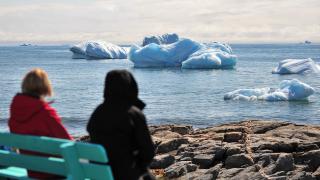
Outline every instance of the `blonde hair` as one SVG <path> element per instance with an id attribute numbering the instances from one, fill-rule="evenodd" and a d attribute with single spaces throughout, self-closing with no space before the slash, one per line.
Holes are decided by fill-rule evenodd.
<path id="1" fill-rule="evenodd" d="M 31 94 L 31 95 L 40 96 L 52 96 L 53 94 L 53 92 L 50 80 L 49 81 L 47 73 L 43 70 L 39 68 L 35 68 L 27 73 L 23 79 L 22 84 L 22 93 Z"/>

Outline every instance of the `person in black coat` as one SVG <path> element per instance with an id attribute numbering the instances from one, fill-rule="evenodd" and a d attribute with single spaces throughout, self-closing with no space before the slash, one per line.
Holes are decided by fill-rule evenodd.
<path id="1" fill-rule="evenodd" d="M 97 107 L 91 116 L 87 126 L 90 137 L 92 143 L 100 144 L 105 147 L 109 159 L 113 174 L 116 180 L 134 180 L 139 178 L 143 174 L 147 172 L 148 167 L 152 160 L 155 154 L 155 147 L 153 143 L 146 123 L 146 119 L 142 111 L 145 105 L 138 97 L 138 87 L 136 82 L 131 73 L 125 70 L 113 70 L 108 73 L 105 80 L 104 102 Z"/>

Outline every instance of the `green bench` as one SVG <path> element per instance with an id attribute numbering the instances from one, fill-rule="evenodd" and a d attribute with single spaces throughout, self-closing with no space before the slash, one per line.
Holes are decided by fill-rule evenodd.
<path id="1" fill-rule="evenodd" d="M 0 150 L 0 179 L 4 179 L 8 178 L 13 179 L 30 179 L 27 174 L 27 169 L 42 172 L 64 176 L 68 179 L 76 180 L 89 179 L 94 179 L 113 180 L 111 168 L 107 163 L 108 161 L 104 148 L 99 145 L 71 141 L 62 139 L 45 137 L 34 136 L 13 134 L 11 133 L 0 133 L 0 145 L 2 145 L 16 149 L 21 149 L 53 155 L 52 157 L 41 156 L 25 154 L 20 154 L 13 151 L 4 150 Z"/>

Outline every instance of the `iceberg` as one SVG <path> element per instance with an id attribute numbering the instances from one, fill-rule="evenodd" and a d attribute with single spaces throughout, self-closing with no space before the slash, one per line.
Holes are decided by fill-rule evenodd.
<path id="1" fill-rule="evenodd" d="M 188 59 L 186 61 L 182 62 L 182 68 L 185 69 L 228 69 L 232 68 L 236 65 L 237 57 L 237 56 L 228 53 L 233 51 L 231 49 L 223 48 L 220 49 L 220 47 L 224 47 L 224 46 L 220 44 L 218 44 L 222 46 L 217 46 L 214 48 L 206 46 L 204 46 L 198 51 L 190 55 Z"/>
<path id="2" fill-rule="evenodd" d="M 296 74 L 315 73 L 320 73 L 320 65 L 319 65 L 310 58 L 306 59 L 288 59 L 280 61 L 278 67 L 274 68 L 272 72 L 274 74 Z"/>
<path id="3" fill-rule="evenodd" d="M 184 39 L 175 43 L 167 45 L 160 45 L 153 43 L 147 45 L 142 47 L 135 45 L 132 46 L 128 54 L 129 59 L 134 63 L 134 67 L 176 67 L 181 66 L 181 63 L 189 57 L 189 55 L 195 52 L 201 48 L 201 44 L 196 42 L 189 39 Z"/>
<path id="4" fill-rule="evenodd" d="M 177 42 L 179 40 L 179 36 L 177 34 L 173 33 L 171 34 L 167 33 L 167 34 L 152 36 L 145 37 L 143 40 L 142 46 L 145 46 L 149 44 L 154 43 L 159 45 L 164 44 L 171 44 Z"/>
<path id="5" fill-rule="evenodd" d="M 102 41 L 88 41 L 90 42 L 85 42 L 75 45 L 69 49 L 71 50 L 69 51 L 73 52 L 73 54 L 72 58 L 75 59 L 126 59 L 127 57 L 127 53 L 125 49 L 119 46 L 109 43 Z"/>
<path id="6" fill-rule="evenodd" d="M 230 46 L 219 43 L 204 44 L 185 38 L 171 44 L 160 44 L 152 43 L 145 46 L 141 47 L 137 45 L 133 45 L 130 49 L 128 56 L 129 60 L 133 62 L 135 67 L 179 67 L 187 69 L 195 69 L 232 68 L 236 65 L 237 57 L 232 54 L 232 50 Z"/>
<path id="7" fill-rule="evenodd" d="M 306 100 L 311 95 L 315 93 L 315 89 L 310 86 L 296 79 L 291 79 L 293 80 L 284 80 L 280 83 L 279 88 L 267 88 L 245 89 L 239 89 L 228 93 L 224 95 L 224 99 L 227 100 L 241 100 L 252 101 L 256 100 L 275 101 L 287 101 Z"/>

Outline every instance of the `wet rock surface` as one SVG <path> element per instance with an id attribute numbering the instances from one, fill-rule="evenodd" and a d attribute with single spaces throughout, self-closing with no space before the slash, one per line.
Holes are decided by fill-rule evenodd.
<path id="1" fill-rule="evenodd" d="M 194 129 L 190 126 L 176 125 L 170 125 L 150 126 L 150 131 L 154 140 L 157 145 L 157 155 L 152 164 L 151 169 L 158 179 L 197 180 L 230 179 L 309 179 L 320 180 L 320 126 L 312 125 L 299 125 L 288 122 L 256 120 L 245 121 L 220 125 L 201 129 Z"/>

